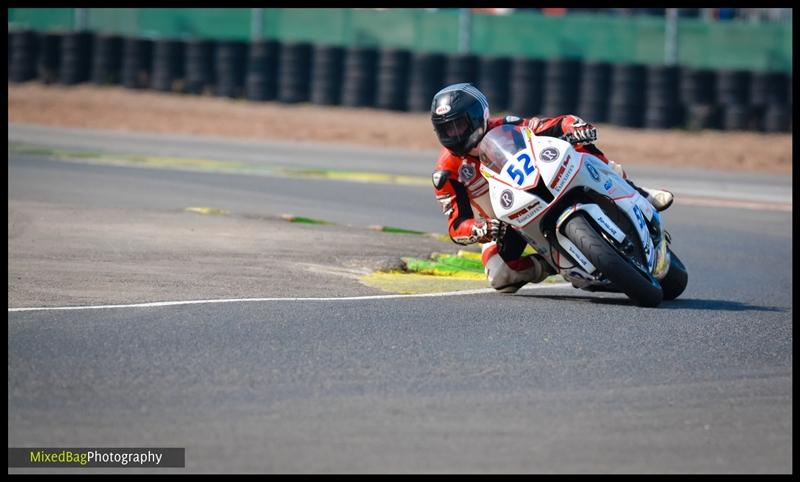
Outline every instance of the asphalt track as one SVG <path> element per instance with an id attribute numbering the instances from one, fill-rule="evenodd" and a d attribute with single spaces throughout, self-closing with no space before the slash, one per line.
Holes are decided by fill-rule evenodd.
<path id="1" fill-rule="evenodd" d="M 16 311 L 8 312 L 8 446 L 186 446 L 188 472 L 663 472 L 788 473 L 792 471 L 792 224 L 790 179 L 732 173 L 674 172 L 625 166 L 636 181 L 673 187 L 680 197 L 664 216 L 675 250 L 690 270 L 689 287 L 679 299 L 654 309 L 635 308 L 621 295 L 588 293 L 564 287 L 534 288 L 509 296 L 492 293 L 454 296 L 328 300 L 280 300 L 92 310 Z M 20 155 L 9 150 L 9 204 L 40 203 L 90 211 L 105 208 L 156 212 L 209 203 L 239 213 L 270 217 L 285 212 L 327 219 L 355 231 L 377 223 L 441 233 L 443 221 L 429 186 L 369 183 L 66 162 L 44 155 Z M 55 148 L 227 160 L 429 176 L 431 153 L 189 139 L 9 126 L 9 141 Z M 714 202 L 680 202 L 682 191 L 689 198 L 709 193 Z M 307 294 L 296 290 L 278 297 L 304 298 Z M 723 200 L 752 201 L 746 208 Z M 367 288 L 351 295 L 375 295 Z"/>

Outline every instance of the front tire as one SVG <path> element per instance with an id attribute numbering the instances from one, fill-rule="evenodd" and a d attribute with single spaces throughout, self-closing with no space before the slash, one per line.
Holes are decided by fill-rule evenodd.
<path id="1" fill-rule="evenodd" d="M 582 214 L 578 213 L 566 222 L 564 233 L 589 260 L 600 271 L 617 287 L 633 300 L 638 305 L 648 307 L 657 307 L 661 302 L 663 297 L 662 288 L 656 279 L 651 274 L 647 277 L 614 249 L 598 232 L 595 228 Z"/>
<path id="2" fill-rule="evenodd" d="M 686 267 L 676 255 L 670 249 L 670 266 L 667 274 L 661 282 L 664 300 L 673 300 L 679 296 L 685 289 L 688 283 L 688 273 Z"/>

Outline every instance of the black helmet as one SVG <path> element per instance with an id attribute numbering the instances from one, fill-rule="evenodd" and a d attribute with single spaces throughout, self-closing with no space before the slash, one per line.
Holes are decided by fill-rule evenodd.
<path id="1" fill-rule="evenodd" d="M 445 87 L 434 95 L 431 110 L 431 118 L 434 129 L 441 144 L 454 154 L 460 156 L 465 156 L 474 147 L 478 144 L 487 130 L 489 115 L 488 100 L 474 85 L 467 83 L 459 83 Z"/>

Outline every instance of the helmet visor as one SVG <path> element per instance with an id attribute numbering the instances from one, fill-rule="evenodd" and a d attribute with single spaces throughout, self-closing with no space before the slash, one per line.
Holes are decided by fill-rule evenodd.
<path id="1" fill-rule="evenodd" d="M 441 130 L 445 135 L 445 137 L 452 138 L 463 138 L 467 136 L 469 132 L 470 125 L 466 116 L 463 116 L 441 126 Z"/>

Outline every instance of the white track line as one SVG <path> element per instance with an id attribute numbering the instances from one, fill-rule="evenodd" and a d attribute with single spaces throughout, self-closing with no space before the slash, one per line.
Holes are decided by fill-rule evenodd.
<path id="1" fill-rule="evenodd" d="M 45 311 L 68 310 L 107 309 L 118 308 L 141 308 L 201 304 L 227 303 L 238 302 L 291 301 L 349 301 L 390 299 L 436 297 L 455 296 L 475 294 L 496 293 L 495 289 L 489 288 L 481 289 L 439 293 L 381 295 L 349 297 L 320 297 L 298 298 L 249 298 L 205 300 L 171 301 L 130 304 L 82 306 L 48 307 L 9 308 L 7 312 Z M 525 291 L 546 288 L 563 288 L 573 286 L 568 283 L 551 283 L 540 285 L 525 286 L 519 291 Z"/>

